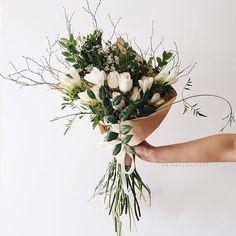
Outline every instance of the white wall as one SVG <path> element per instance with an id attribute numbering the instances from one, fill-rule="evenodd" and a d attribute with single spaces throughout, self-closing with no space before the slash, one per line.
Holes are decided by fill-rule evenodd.
<path id="1" fill-rule="evenodd" d="M 102 199 L 98 198 L 92 201 L 88 201 L 98 180 L 103 174 L 110 157 L 110 150 L 101 150 L 97 145 L 100 139 L 99 133 L 92 131 L 88 120 L 78 121 L 67 136 L 63 137 L 64 122 L 50 123 L 49 120 L 61 114 L 60 110 L 61 96 L 41 87 L 21 89 L 8 81 L 0 81 L 0 123 L 1 127 L 0 138 L 0 236 L 78 236 L 113 235 L 112 221 L 103 208 Z M 210 92 L 227 97 L 236 109 L 235 77 L 236 73 L 236 2 L 232 0 L 202 0 L 156 1 L 152 0 L 140 1 L 112 1 L 104 0 L 98 18 L 100 24 L 105 31 L 110 30 L 107 12 L 115 18 L 124 17 L 118 28 L 119 33 L 128 32 L 131 38 L 135 36 L 142 46 L 147 46 L 151 29 L 151 21 L 155 20 L 156 40 L 160 41 L 161 33 L 165 38 L 165 44 L 167 49 L 177 42 L 184 66 L 197 61 L 197 65 L 191 76 L 194 82 L 192 93 Z M 146 163 L 138 160 L 137 166 L 144 179 L 152 189 L 152 207 L 142 204 L 143 217 L 138 225 L 138 232 L 132 235 L 190 236 L 220 236 L 224 235 L 231 236 L 236 235 L 236 183 L 236 165 L 231 163 L 227 164 L 189 165 L 166 166 Z M 65 33 L 62 5 L 70 11 L 76 10 L 73 24 L 75 29 L 83 33 L 88 32 L 91 26 L 90 18 L 80 9 L 85 1 L 65 0 L 38 1 L 26 0 L 17 1 L 9 0 L 0 0 L 2 26 L 0 36 L 0 60 L 0 72 L 7 74 L 12 71 L 7 61 L 13 60 L 18 67 L 23 64 L 22 55 L 38 57 L 43 54 L 46 46 L 45 37 L 55 38 L 58 32 Z M 199 100 L 202 110 L 208 114 L 208 119 L 197 119 L 189 114 L 182 116 L 182 105 L 174 106 L 163 124 L 149 139 L 152 144 L 159 145 L 181 142 L 217 133 L 222 124 L 221 118 L 228 112 L 224 103 L 213 99 Z M 175 86 L 180 93 L 185 80 Z M 236 132 L 235 125 L 225 132 Z M 123 235 L 130 235 L 127 229 Z"/>

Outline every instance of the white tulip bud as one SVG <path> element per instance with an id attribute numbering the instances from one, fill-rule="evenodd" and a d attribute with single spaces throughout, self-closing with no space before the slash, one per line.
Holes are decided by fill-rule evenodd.
<path id="1" fill-rule="evenodd" d="M 165 103 L 165 99 L 162 99 L 160 100 L 155 103 L 155 106 L 159 106 Z"/>
<path id="2" fill-rule="evenodd" d="M 135 101 L 141 98 L 140 91 L 141 90 L 137 87 L 134 87 L 132 93 L 130 97 L 130 100 L 134 102 Z"/>
<path id="3" fill-rule="evenodd" d="M 133 85 L 133 79 L 132 81 L 131 76 L 128 72 L 124 72 L 120 74 L 119 83 L 119 87 L 120 91 L 124 92 L 125 93 L 131 90 Z"/>
<path id="4" fill-rule="evenodd" d="M 177 82 L 178 80 L 178 79 L 175 73 L 172 73 L 168 75 L 164 81 L 166 83 L 169 85 L 171 85 Z"/>
<path id="5" fill-rule="evenodd" d="M 169 71 L 163 71 L 161 72 L 157 75 L 154 77 L 154 81 L 158 82 L 157 81 L 163 82 L 169 74 Z"/>
<path id="6" fill-rule="evenodd" d="M 155 95 L 154 93 L 151 99 L 150 98 L 150 103 L 153 104 L 154 104 L 160 101 L 161 99 L 161 97 L 159 93 L 155 93 Z"/>
<path id="7" fill-rule="evenodd" d="M 147 90 L 150 90 L 152 86 L 154 78 L 153 77 L 149 77 L 143 76 L 141 80 L 138 80 L 140 86 L 144 94 Z"/>
<path id="8" fill-rule="evenodd" d="M 112 71 L 114 72 L 110 72 L 107 77 L 108 85 L 111 89 L 115 89 L 118 88 L 119 84 L 120 74 L 116 71 Z"/>

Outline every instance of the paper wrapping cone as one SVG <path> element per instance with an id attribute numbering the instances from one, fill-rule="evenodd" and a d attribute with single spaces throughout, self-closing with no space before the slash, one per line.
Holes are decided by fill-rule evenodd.
<path id="1" fill-rule="evenodd" d="M 169 111 L 171 107 L 171 106 L 175 100 L 177 95 L 176 91 L 173 89 L 169 95 L 169 100 L 160 107 L 158 109 L 156 112 L 148 116 L 144 117 L 137 118 L 130 120 L 129 120 L 122 122 L 122 125 L 129 125 L 133 127 L 131 131 L 130 132 L 133 136 L 129 143 L 130 146 L 134 146 L 139 144 L 145 140 L 150 134 L 158 128 L 166 116 Z M 119 126 L 120 125 L 116 124 L 112 126 L 112 130 L 119 132 Z"/>

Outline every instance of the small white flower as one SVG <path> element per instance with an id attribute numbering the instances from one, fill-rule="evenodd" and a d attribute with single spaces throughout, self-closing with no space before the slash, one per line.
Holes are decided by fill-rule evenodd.
<path id="1" fill-rule="evenodd" d="M 107 77 L 108 85 L 110 88 L 114 89 L 118 88 L 119 84 L 120 75 L 117 71 L 113 71 L 109 73 Z"/>
<path id="2" fill-rule="evenodd" d="M 141 98 L 140 91 L 141 90 L 137 87 L 134 87 L 132 91 L 132 93 L 130 97 L 130 100 L 134 102 L 135 101 Z"/>
<path id="3" fill-rule="evenodd" d="M 69 76 L 67 75 L 63 75 L 60 79 L 60 84 L 64 87 L 68 89 L 73 89 L 73 88 L 81 83 L 81 79 L 79 74 L 77 70 L 73 67 L 70 67 L 68 72 Z"/>
<path id="4" fill-rule="evenodd" d="M 141 80 L 138 80 L 140 86 L 144 94 L 147 90 L 151 89 L 153 82 L 154 78 L 153 77 L 149 77 L 143 76 Z"/>
<path id="5" fill-rule="evenodd" d="M 117 109 L 120 110 L 124 107 L 125 103 L 126 102 L 122 99 L 120 103 L 117 105 L 112 107 L 117 110 Z M 113 99 L 121 94 L 118 92 L 113 92 L 112 95 L 112 100 L 115 100 Z"/>
<path id="6" fill-rule="evenodd" d="M 125 93 L 131 90 L 133 85 L 133 79 L 132 81 L 131 76 L 128 72 L 124 72 L 120 74 L 119 83 L 119 87 L 120 91 L 124 92 Z"/>
<path id="7" fill-rule="evenodd" d="M 155 104 L 161 100 L 161 97 L 159 93 L 155 93 L 155 95 L 154 93 L 151 99 L 150 98 L 150 103 L 153 104 Z"/>
<path id="8" fill-rule="evenodd" d="M 89 82 L 93 84 L 98 85 L 99 87 L 104 85 L 104 82 L 106 78 L 106 75 L 104 71 L 100 71 L 98 68 L 94 67 L 93 67 L 92 71 L 89 73 L 85 75 L 84 79 Z"/>

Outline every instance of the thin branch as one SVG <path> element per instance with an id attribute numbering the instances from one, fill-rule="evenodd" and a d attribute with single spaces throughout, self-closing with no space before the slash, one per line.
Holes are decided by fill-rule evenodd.
<path id="1" fill-rule="evenodd" d="M 99 8 L 101 4 L 102 0 L 99 0 L 99 1 L 96 7 L 94 12 L 93 13 L 90 7 L 90 4 L 88 0 L 86 0 L 86 7 L 83 7 L 84 10 L 91 16 L 94 28 L 97 29 L 98 29 L 98 25 L 96 16 Z"/>
<path id="2" fill-rule="evenodd" d="M 109 19 L 111 24 L 113 28 L 112 34 L 108 40 L 109 41 L 111 41 L 115 34 L 116 38 L 117 37 L 116 33 L 116 29 L 118 25 L 122 18 L 122 17 L 119 18 L 115 24 L 114 22 L 109 14 L 108 15 Z"/>

